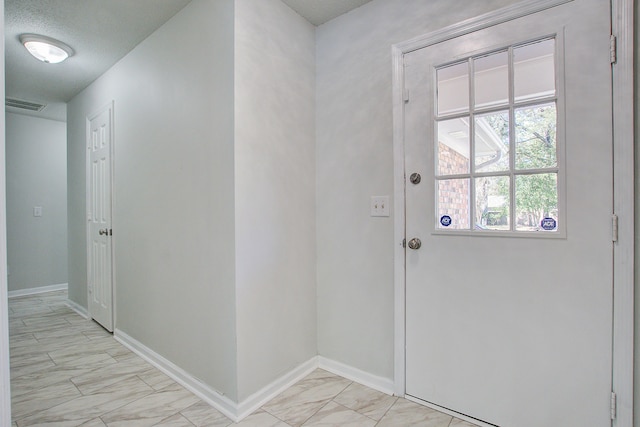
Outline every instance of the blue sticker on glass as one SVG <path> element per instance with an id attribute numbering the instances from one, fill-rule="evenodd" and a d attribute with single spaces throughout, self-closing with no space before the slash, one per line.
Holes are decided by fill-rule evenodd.
<path id="1" fill-rule="evenodd" d="M 451 217 L 447 215 L 443 215 L 440 219 L 440 224 L 441 222 L 442 226 L 446 227 L 450 226 L 452 221 Z"/>
<path id="2" fill-rule="evenodd" d="M 557 226 L 557 223 L 555 219 L 550 217 L 547 217 L 541 220 L 541 228 L 548 231 L 555 230 Z"/>

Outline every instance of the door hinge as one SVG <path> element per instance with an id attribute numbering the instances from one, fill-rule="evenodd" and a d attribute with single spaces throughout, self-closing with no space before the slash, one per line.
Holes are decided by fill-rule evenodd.
<path id="1" fill-rule="evenodd" d="M 403 99 L 405 103 L 408 103 L 410 98 L 409 90 L 408 89 L 404 89 L 403 95 Z"/>
<path id="2" fill-rule="evenodd" d="M 611 414 L 611 420 L 615 420 L 617 415 L 617 402 L 616 393 L 612 391 L 611 396 L 610 406 Z"/>
<path id="3" fill-rule="evenodd" d="M 617 61 L 617 40 L 615 35 L 611 35 L 610 38 L 610 60 L 611 64 L 615 64 Z"/>
<path id="4" fill-rule="evenodd" d="M 108 229 L 108 235 L 111 236 L 113 235 L 113 231 L 112 229 Z"/>
<path id="5" fill-rule="evenodd" d="M 613 216 L 612 214 L 612 240 L 613 242 L 617 242 L 618 240 L 618 216 L 614 214 Z"/>

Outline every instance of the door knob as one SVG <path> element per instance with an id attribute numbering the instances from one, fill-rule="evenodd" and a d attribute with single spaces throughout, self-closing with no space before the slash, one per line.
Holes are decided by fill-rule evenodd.
<path id="1" fill-rule="evenodd" d="M 100 229 L 99 231 L 99 235 L 108 235 L 108 229 Z"/>
<path id="2" fill-rule="evenodd" d="M 415 250 L 419 249 L 421 246 L 421 240 L 417 238 L 411 238 L 413 239 L 409 240 L 408 245 L 409 248 Z"/>
<path id="3" fill-rule="evenodd" d="M 410 182 L 417 185 L 418 184 L 421 182 L 421 175 L 418 173 L 412 173 L 410 176 Z"/>

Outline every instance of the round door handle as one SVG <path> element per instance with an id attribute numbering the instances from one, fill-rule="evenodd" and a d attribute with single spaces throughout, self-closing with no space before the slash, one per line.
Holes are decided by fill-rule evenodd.
<path id="1" fill-rule="evenodd" d="M 421 181 L 421 175 L 418 173 L 412 173 L 410 176 L 410 182 L 415 185 L 419 184 Z"/>
<path id="2" fill-rule="evenodd" d="M 100 229 L 99 231 L 99 235 L 108 235 L 108 230 L 106 229 Z"/>
<path id="3" fill-rule="evenodd" d="M 421 246 L 421 240 L 417 238 L 412 238 L 408 243 L 408 247 L 413 250 L 416 250 L 420 248 Z"/>

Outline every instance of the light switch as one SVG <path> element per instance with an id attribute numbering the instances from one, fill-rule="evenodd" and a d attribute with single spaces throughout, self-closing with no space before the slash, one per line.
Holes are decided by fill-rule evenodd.
<path id="1" fill-rule="evenodd" d="M 42 208 L 41 206 L 37 206 L 33 208 L 33 216 L 36 217 L 42 217 Z"/>
<path id="2" fill-rule="evenodd" d="M 389 196 L 371 196 L 371 217 L 390 217 L 389 200 Z"/>

